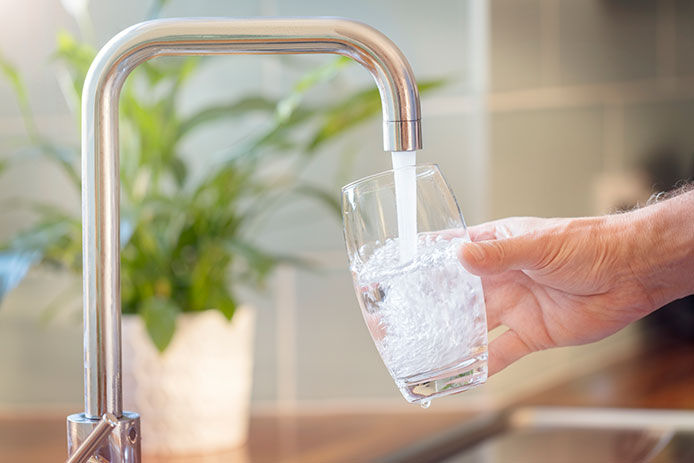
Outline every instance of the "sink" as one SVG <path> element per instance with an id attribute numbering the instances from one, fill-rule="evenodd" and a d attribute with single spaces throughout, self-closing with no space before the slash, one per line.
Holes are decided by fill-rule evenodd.
<path id="1" fill-rule="evenodd" d="M 434 462 L 457 463 L 633 463 L 639 462 L 670 463 L 694 462 L 694 411 L 639 409 L 538 407 L 519 407 L 481 416 L 446 432 L 411 445 L 383 458 L 382 463 L 415 463 Z"/>

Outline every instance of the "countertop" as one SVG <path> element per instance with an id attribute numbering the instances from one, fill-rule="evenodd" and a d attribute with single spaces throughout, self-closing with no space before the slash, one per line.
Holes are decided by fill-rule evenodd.
<path id="1" fill-rule="evenodd" d="M 156 463 L 165 462 L 191 463 L 214 462 L 335 462 L 368 461 L 387 454 L 418 439 L 427 437 L 470 418 L 470 413 L 416 410 L 402 413 L 282 414 L 254 414 L 251 419 L 250 439 L 246 446 L 226 453 L 208 457 L 168 458 L 145 458 L 145 462 Z M 673 343 L 645 347 L 623 360 L 592 373 L 534 394 L 519 401 L 518 405 L 540 405 L 682 409 L 694 409 L 694 344 Z M 38 463 L 63 461 L 65 457 L 65 415 L 0 415 L 0 463 L 29 462 Z"/>

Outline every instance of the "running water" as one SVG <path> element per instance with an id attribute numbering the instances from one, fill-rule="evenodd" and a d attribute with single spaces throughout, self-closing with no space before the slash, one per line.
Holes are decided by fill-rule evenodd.
<path id="1" fill-rule="evenodd" d="M 392 156 L 392 163 L 394 171 L 394 178 L 396 202 L 400 256 L 400 263 L 407 263 L 415 257 L 417 250 L 417 207 L 416 200 L 417 196 L 416 175 L 416 151 L 393 151 Z"/>

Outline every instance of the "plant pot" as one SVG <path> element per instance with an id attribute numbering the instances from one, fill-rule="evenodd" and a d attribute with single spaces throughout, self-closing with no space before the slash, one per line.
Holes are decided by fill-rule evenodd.
<path id="1" fill-rule="evenodd" d="M 216 310 L 184 314 L 178 317 L 176 331 L 170 344 L 163 353 L 159 353 L 147 334 L 142 317 L 130 315 L 123 317 L 123 371 L 124 409 L 141 414 L 142 450 L 144 454 L 183 454 L 212 452 L 241 445 L 246 441 L 248 431 L 252 370 L 253 335 L 255 313 L 251 308 L 239 307 L 230 323 Z"/>

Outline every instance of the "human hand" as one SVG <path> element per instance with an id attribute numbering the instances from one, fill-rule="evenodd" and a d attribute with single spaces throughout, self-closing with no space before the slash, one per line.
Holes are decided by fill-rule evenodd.
<path id="1" fill-rule="evenodd" d="M 489 375 L 493 374 L 529 353 L 553 347 L 583 344 L 604 338 L 668 302 L 682 296 L 693 288 L 668 290 L 667 277 L 661 275 L 678 269 L 666 263 L 677 261 L 684 249 L 676 243 L 663 245 L 660 235 L 667 232 L 652 223 L 663 218 L 654 207 L 626 214 L 591 218 L 564 219 L 509 218 L 468 228 L 473 243 L 466 243 L 460 250 L 461 263 L 472 273 L 482 276 L 489 331 L 503 324 L 509 329 L 489 344 Z M 692 271 L 691 233 L 687 233 L 688 250 L 684 259 L 686 271 Z M 692 222 L 685 222 L 684 227 L 691 226 Z"/>

